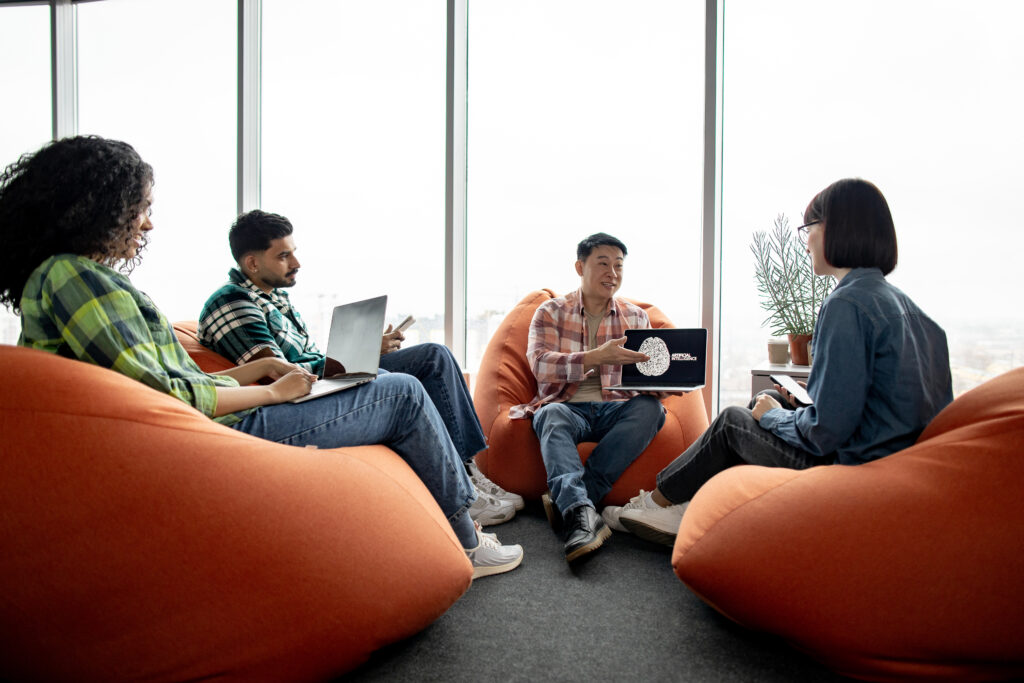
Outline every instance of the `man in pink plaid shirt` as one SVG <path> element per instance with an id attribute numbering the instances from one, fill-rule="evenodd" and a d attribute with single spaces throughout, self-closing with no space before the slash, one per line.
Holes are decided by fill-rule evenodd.
<path id="1" fill-rule="evenodd" d="M 605 233 L 597 233 L 579 242 L 575 267 L 582 280 L 580 290 L 546 302 L 537 309 L 531 324 L 527 355 L 538 384 L 538 396 L 529 404 L 514 407 L 509 413 L 513 419 L 533 416 L 533 427 L 539 439 L 550 492 L 542 497 L 548 518 L 556 532 L 564 528 L 565 556 L 569 563 L 599 548 L 612 533 L 595 508 L 626 468 L 640 455 L 664 423 L 665 412 L 657 396 L 602 389 L 620 383 L 622 365 L 649 360 L 647 355 L 624 348 L 626 329 L 651 327 L 644 310 L 614 296 L 621 286 L 626 246 L 619 240 Z M 585 441 L 599 442 L 584 466 L 580 459 L 576 444 Z"/>

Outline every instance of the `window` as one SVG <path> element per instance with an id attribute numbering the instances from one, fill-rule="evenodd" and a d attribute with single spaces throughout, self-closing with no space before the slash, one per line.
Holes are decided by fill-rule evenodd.
<path id="1" fill-rule="evenodd" d="M 226 233 L 236 214 L 236 132 L 237 32 L 236 3 L 199 0 L 109 0 L 78 5 L 79 47 L 79 132 L 127 141 L 154 169 L 153 231 L 142 263 L 132 275 L 133 282 L 156 302 L 170 321 L 196 319 L 207 296 L 224 281 L 231 262 Z"/>
<path id="2" fill-rule="evenodd" d="M 293 223 L 302 271 L 290 295 L 322 346 L 325 342 L 334 305 L 388 293 L 388 321 L 395 325 L 408 313 L 418 320 L 406 333 L 407 346 L 418 341 L 444 341 L 444 312 L 446 3 L 403 0 L 380 2 L 263 0 L 262 111 L 262 209 L 287 216 Z"/>
<path id="3" fill-rule="evenodd" d="M 18 159 L 22 154 L 35 151 L 51 138 L 50 44 L 49 8 L 44 6 L 21 6 L 0 8 L 0 92 L 4 93 L 4 106 L 0 108 L 0 166 L 5 167 Z M 5 308 L 0 307 L 0 343 L 15 344 L 20 333 L 20 319 Z"/>
<path id="4" fill-rule="evenodd" d="M 514 3 L 480 0 L 469 9 L 467 237 L 468 367 L 476 368 L 489 338 L 506 313 L 528 292 L 547 287 L 562 295 L 580 286 L 574 267 L 576 243 L 593 232 L 605 231 L 621 239 L 629 250 L 620 295 L 654 303 L 679 326 L 699 326 L 700 282 L 704 3 L 649 0 L 624 5 L 606 0 L 530 0 Z"/>
<path id="5" fill-rule="evenodd" d="M 1015 36 L 1024 16 L 1024 6 L 1010 0 L 993 0 L 972 4 L 920 0 L 896 3 L 874 0 L 852 4 L 789 0 L 767 4 L 751 0 L 732 0 L 726 5 L 724 70 L 723 263 L 722 405 L 747 403 L 750 393 L 750 368 L 766 361 L 768 331 L 759 325 L 766 315 L 759 309 L 749 248 L 753 230 L 768 229 L 777 214 L 786 213 L 795 227 L 808 201 L 830 182 L 855 175 L 876 183 L 890 202 L 899 241 L 899 264 L 888 280 L 902 289 L 947 331 L 956 394 L 1024 362 L 1024 313 L 1010 293 L 1016 289 L 1019 256 L 1024 250 L 1024 229 L 1017 204 L 1024 178 L 1019 161 L 1024 155 L 1024 103 L 1019 95 L 1024 73 L 1024 48 Z"/>

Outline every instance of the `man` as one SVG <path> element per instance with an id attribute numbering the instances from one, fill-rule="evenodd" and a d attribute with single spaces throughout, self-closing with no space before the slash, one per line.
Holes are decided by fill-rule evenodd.
<path id="1" fill-rule="evenodd" d="M 569 563 L 599 548 L 612 533 L 595 508 L 629 464 L 639 456 L 665 422 L 664 410 L 656 396 L 603 389 L 621 381 L 621 365 L 649 360 L 647 355 L 624 348 L 624 330 L 651 326 L 644 310 L 614 296 L 621 286 L 626 246 L 619 240 L 605 233 L 596 233 L 578 243 L 575 270 L 581 278 L 580 290 L 546 302 L 537 309 L 531 324 L 527 356 L 538 383 L 538 394 L 530 404 L 513 407 L 509 415 L 514 419 L 533 416 L 533 428 L 538 437 L 550 491 L 541 498 L 555 532 L 564 527 L 564 553 Z M 581 441 L 599 442 L 584 466 L 576 448 Z"/>
<path id="2" fill-rule="evenodd" d="M 315 374 L 328 377 L 340 371 L 339 364 L 322 353 L 310 337 L 306 326 L 284 289 L 295 285 L 299 267 L 291 222 L 281 215 L 255 210 L 239 216 L 229 232 L 229 245 L 237 266 L 229 271 L 229 281 L 208 298 L 201 312 L 198 331 L 202 343 L 240 365 L 264 357 L 283 358 Z M 428 343 L 400 349 L 404 336 L 389 326 L 382 338 L 380 366 L 384 372 L 398 372 L 412 375 L 420 381 L 440 415 L 478 494 L 470 510 L 470 516 L 484 526 L 509 521 L 523 505 L 522 497 L 503 490 L 483 475 L 473 462 L 473 456 L 487 446 L 461 371 L 450 351 L 444 345 Z"/>

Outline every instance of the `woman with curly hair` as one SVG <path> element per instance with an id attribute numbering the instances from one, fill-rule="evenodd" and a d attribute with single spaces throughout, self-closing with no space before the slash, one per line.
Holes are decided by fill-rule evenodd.
<path id="1" fill-rule="evenodd" d="M 109 368 L 186 402 L 218 422 L 247 433 L 258 432 L 281 444 L 330 448 L 380 443 L 389 446 L 413 468 L 443 510 L 473 565 L 475 577 L 510 571 L 520 564 L 523 552 L 519 545 L 504 546 L 474 523 L 468 513 L 475 490 L 441 419 L 421 384 L 411 376 L 392 372 L 364 385 L 296 405 L 288 401 L 308 394 L 316 376 L 280 358 L 265 358 L 215 374 L 204 373 L 190 358 L 161 311 L 125 276 L 137 265 L 149 231 L 153 171 L 127 143 L 86 135 L 52 142 L 12 164 L 0 176 L 0 240 L 4 245 L 0 267 L 0 302 L 21 313 L 22 331 L 18 344 Z"/>

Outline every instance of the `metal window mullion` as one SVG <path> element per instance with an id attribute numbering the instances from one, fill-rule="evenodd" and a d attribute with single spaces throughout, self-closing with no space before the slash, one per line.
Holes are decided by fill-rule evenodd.
<path id="1" fill-rule="evenodd" d="M 51 45 L 52 137 L 56 139 L 76 135 L 78 131 L 78 71 L 77 30 L 77 10 L 71 0 L 50 0 L 51 30 Z"/>
<path id="2" fill-rule="evenodd" d="M 467 57 L 468 49 L 467 0 L 447 0 L 446 117 L 446 183 L 445 206 L 445 343 L 464 368 L 467 362 L 466 335 L 466 180 L 467 158 Z"/>
<path id="3" fill-rule="evenodd" d="M 702 217 L 702 301 L 701 308 L 702 326 L 708 330 L 707 384 L 703 395 L 710 417 L 718 412 L 720 397 L 721 307 L 721 274 L 722 116 L 724 73 L 724 0 L 706 0 L 704 131 L 704 151 Z"/>
<path id="4" fill-rule="evenodd" d="M 238 0 L 238 107 L 237 212 L 242 213 L 259 207 L 261 200 L 261 16 L 262 0 Z"/>

